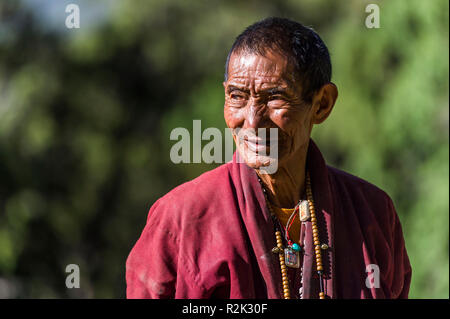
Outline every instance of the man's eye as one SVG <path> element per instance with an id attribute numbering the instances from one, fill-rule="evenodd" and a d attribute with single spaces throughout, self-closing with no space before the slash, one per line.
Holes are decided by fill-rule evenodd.
<path id="1" fill-rule="evenodd" d="M 244 99 L 244 96 L 240 94 L 231 93 L 233 94 L 230 95 L 231 99 L 237 100 L 241 100 Z"/>
<path id="2" fill-rule="evenodd" d="M 269 97 L 269 101 L 280 100 L 285 100 L 285 98 L 281 95 L 272 95 Z"/>

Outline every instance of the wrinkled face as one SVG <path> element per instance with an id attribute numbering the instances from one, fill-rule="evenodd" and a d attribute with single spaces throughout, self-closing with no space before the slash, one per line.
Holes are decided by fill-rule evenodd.
<path id="1" fill-rule="evenodd" d="M 267 52 L 266 56 L 248 53 L 234 53 L 230 56 L 228 71 L 228 80 L 224 82 L 225 94 L 224 116 L 227 126 L 238 131 L 254 130 L 257 136 L 259 128 L 278 128 L 278 138 L 274 141 L 267 130 L 266 137 L 242 135 L 233 135 L 238 150 L 247 164 L 251 167 L 257 169 L 267 165 L 267 157 L 258 155 L 259 153 L 270 154 L 270 144 L 277 142 L 278 146 L 278 167 L 285 165 L 288 160 L 306 153 L 308 143 L 313 123 L 312 118 L 312 107 L 303 101 L 299 82 L 295 80 L 294 69 L 282 55 L 272 52 Z"/>

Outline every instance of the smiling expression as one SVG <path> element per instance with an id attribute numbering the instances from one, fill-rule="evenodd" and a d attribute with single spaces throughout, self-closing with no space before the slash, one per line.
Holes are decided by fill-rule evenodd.
<path id="1" fill-rule="evenodd" d="M 241 52 L 232 54 L 229 61 L 227 81 L 223 83 L 225 90 L 224 116 L 227 126 L 231 129 L 252 129 L 257 132 L 257 128 L 278 128 L 278 166 L 282 167 L 287 161 L 306 151 L 313 124 L 313 112 L 311 106 L 302 100 L 302 89 L 300 83 L 296 78 L 294 68 L 283 55 L 269 50 L 264 56 L 252 53 Z M 258 160 L 257 153 L 269 147 L 270 139 L 260 139 L 256 137 L 247 139 L 242 143 L 236 142 L 238 137 L 234 136 L 238 151 L 249 166 L 255 168 L 259 168 L 265 165 L 264 161 Z"/>

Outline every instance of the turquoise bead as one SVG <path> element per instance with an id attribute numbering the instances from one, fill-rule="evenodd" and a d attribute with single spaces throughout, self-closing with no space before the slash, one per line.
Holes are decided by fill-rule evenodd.
<path id="1" fill-rule="evenodd" d="M 292 249 L 295 251 L 300 251 L 301 247 L 296 243 L 295 243 L 292 245 Z"/>

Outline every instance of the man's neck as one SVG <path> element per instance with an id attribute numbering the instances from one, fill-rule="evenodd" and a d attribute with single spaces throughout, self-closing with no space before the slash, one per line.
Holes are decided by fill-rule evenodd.
<path id="1" fill-rule="evenodd" d="M 285 163 L 281 166 L 279 166 L 277 172 L 273 174 L 265 174 L 257 173 L 266 188 L 268 198 L 273 205 L 282 208 L 294 208 L 300 199 L 304 197 L 305 189 L 305 182 L 306 178 L 305 174 L 306 158 L 306 151 L 300 152 L 297 156 L 293 156 Z"/>

